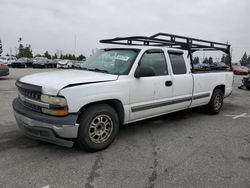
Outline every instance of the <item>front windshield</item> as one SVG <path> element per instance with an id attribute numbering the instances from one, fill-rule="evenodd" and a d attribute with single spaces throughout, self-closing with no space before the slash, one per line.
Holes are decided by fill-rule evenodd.
<path id="1" fill-rule="evenodd" d="M 135 59 L 139 52 L 139 50 L 133 49 L 105 49 L 99 51 L 92 56 L 87 59 L 82 67 L 84 69 L 112 74 L 123 75 L 127 75 L 129 72 Z"/>

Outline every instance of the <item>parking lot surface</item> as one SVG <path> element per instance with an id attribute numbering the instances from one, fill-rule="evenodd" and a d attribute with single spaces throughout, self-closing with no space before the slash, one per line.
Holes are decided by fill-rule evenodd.
<path id="1" fill-rule="evenodd" d="M 95 153 L 88 153 L 75 148 L 66 148 L 43 142 L 32 140 L 22 135 L 18 128 L 13 116 L 12 101 L 17 95 L 17 90 L 15 86 L 15 81 L 22 76 L 36 72 L 51 71 L 53 69 L 10 69 L 10 76 L 0 78 L 0 175 L 0 187 L 47 187 L 51 188 L 58 187 L 112 187 L 116 188 L 121 187 L 216 187 L 250 187 L 250 91 L 236 89 L 242 77 L 236 76 L 232 95 L 225 99 L 223 109 L 219 115 L 207 115 L 202 108 L 197 108 L 166 115 L 136 123 L 121 128 L 117 138 L 111 146 L 103 151 Z"/>

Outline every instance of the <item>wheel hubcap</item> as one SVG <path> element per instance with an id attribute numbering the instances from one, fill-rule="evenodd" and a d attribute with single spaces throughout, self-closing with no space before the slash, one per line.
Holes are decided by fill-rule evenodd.
<path id="1" fill-rule="evenodd" d="M 95 117 L 92 121 L 89 128 L 89 136 L 91 140 L 92 141 L 99 144 L 105 142 L 110 136 L 113 130 L 113 123 L 110 117 L 106 115 L 102 114 Z"/>
<path id="2" fill-rule="evenodd" d="M 222 97 L 219 95 L 218 94 L 215 98 L 215 100 L 214 104 L 215 110 L 219 110 L 221 108 L 222 102 Z"/>

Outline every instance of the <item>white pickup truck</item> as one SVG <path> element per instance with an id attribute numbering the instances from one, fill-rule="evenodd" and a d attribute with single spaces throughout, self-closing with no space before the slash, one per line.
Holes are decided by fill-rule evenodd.
<path id="1" fill-rule="evenodd" d="M 87 59 L 82 70 L 67 70 L 39 73 L 22 77 L 16 83 L 20 94 L 13 102 L 13 106 L 16 120 L 20 128 L 29 137 L 63 146 L 72 147 L 75 142 L 82 148 L 88 151 L 97 151 L 108 147 L 116 137 L 120 126 L 133 122 L 197 106 L 205 106 L 208 112 L 212 114 L 218 113 L 222 107 L 224 98 L 230 95 L 232 91 L 233 75 L 232 71 L 203 71 L 195 72 L 192 68 L 192 61 L 188 60 L 188 56 L 192 57 L 190 52 L 200 49 L 206 49 L 210 46 L 213 50 L 220 50 L 230 53 L 230 46 L 226 44 L 215 48 L 216 43 L 208 42 L 208 46 L 195 44 L 195 39 L 187 38 L 187 42 L 180 42 L 176 41 L 177 36 L 171 35 L 175 37 L 168 40 L 159 39 L 155 36 L 147 37 L 134 37 L 110 39 L 101 41 L 102 43 L 121 44 L 124 40 L 129 46 L 106 48 L 99 51 L 93 56 Z M 142 45 L 133 45 L 133 42 L 143 42 Z M 165 41 L 172 41 L 171 46 Z M 191 44 L 188 49 L 185 44 Z M 180 45 L 175 47 L 173 43 Z"/>

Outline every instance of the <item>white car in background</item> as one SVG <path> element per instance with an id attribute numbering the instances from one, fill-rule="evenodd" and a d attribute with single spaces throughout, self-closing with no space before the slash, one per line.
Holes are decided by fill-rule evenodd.
<path id="1" fill-rule="evenodd" d="M 73 63 L 69 60 L 59 60 L 57 63 L 57 68 L 63 68 L 67 69 L 68 68 L 72 68 L 73 67 Z"/>
<path id="2" fill-rule="evenodd" d="M 11 66 L 11 64 L 15 62 L 16 60 L 17 62 L 17 58 L 12 56 L 1 56 L 0 59 L 0 63 L 10 66 Z"/>

